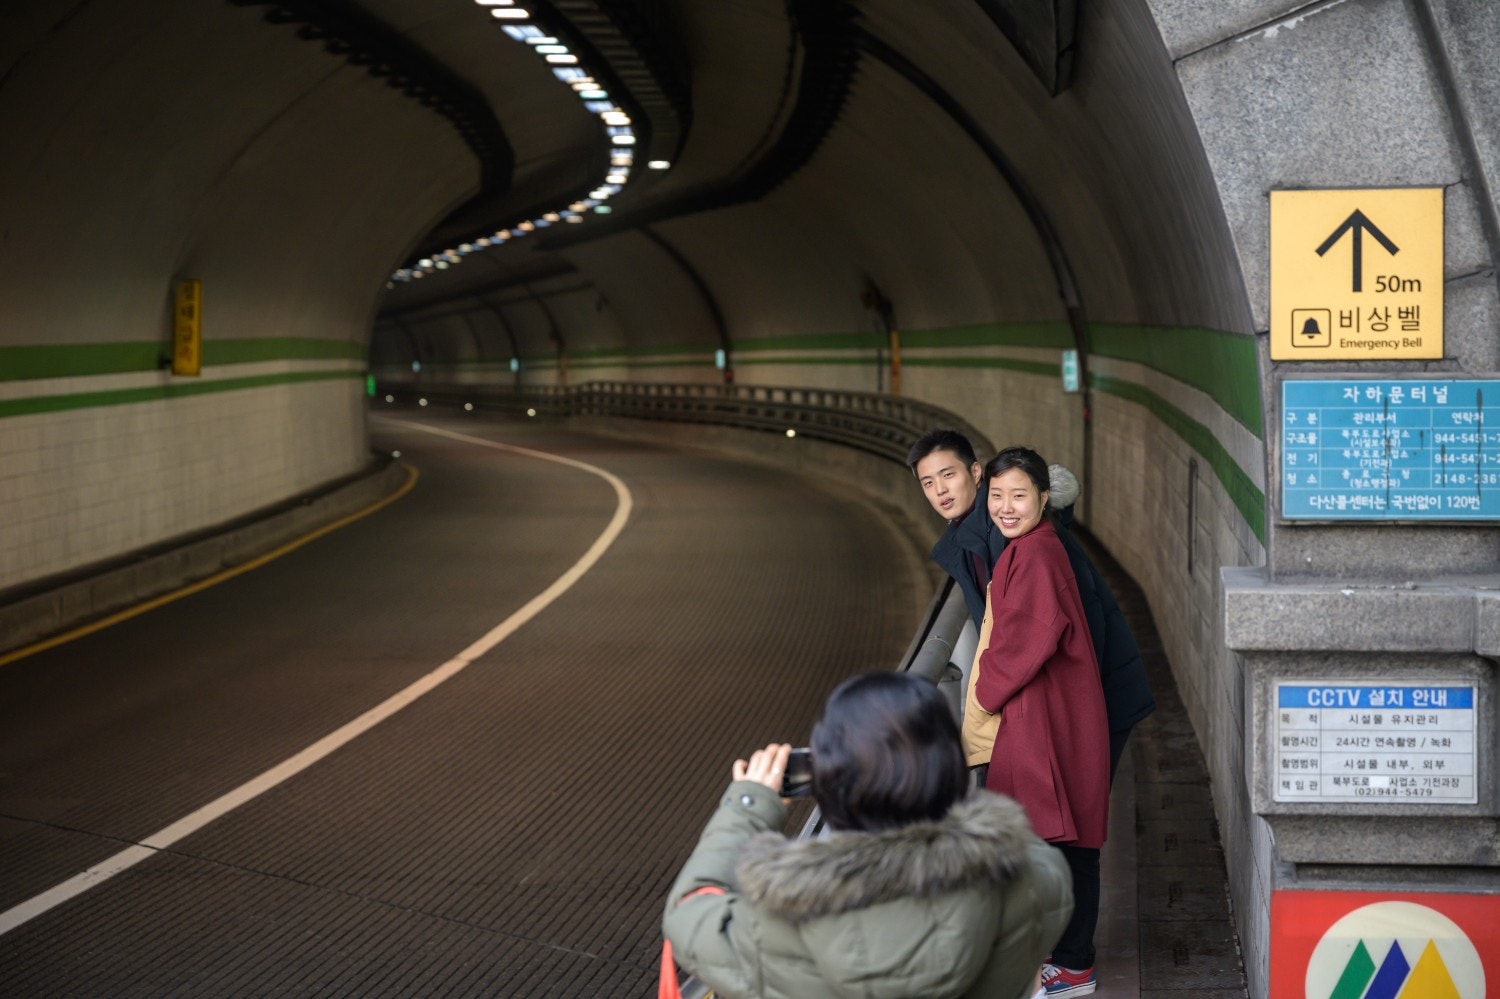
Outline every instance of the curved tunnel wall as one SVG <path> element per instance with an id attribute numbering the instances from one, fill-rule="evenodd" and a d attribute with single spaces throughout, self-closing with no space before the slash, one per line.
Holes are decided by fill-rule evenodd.
<path id="1" fill-rule="evenodd" d="M 367 461 L 361 392 L 375 289 L 414 238 L 476 184 L 475 162 L 448 124 L 363 71 L 261 20 L 262 10 L 219 4 L 113 2 L 10 7 L 0 28 L 7 59 L 0 81 L 0 129 L 8 138 L 0 166 L 0 296 L 4 302 L 0 348 L 0 476 L 0 591 L 225 522 L 358 469 Z M 203 281 L 203 375 L 176 378 L 161 367 L 169 352 L 173 285 L 186 277 Z"/>
<path id="2" fill-rule="evenodd" d="M 997 442 L 1026 441 L 1083 473 L 1086 521 L 1147 592 L 1208 760 L 1247 952 L 1264 958 L 1272 843 L 1247 800 L 1242 663 L 1224 647 L 1218 568 L 1360 550 L 1353 534 L 1289 535 L 1268 516 L 1263 398 L 1273 382 L 1254 333 L 1266 329 L 1265 192 L 1272 187 L 1441 184 L 1448 190 L 1449 357 L 1429 370 L 1494 371 L 1497 362 L 1494 272 L 1494 60 L 1500 15 L 1456 0 L 1269 0 L 1217 6 L 1146 0 L 1081 4 L 1072 85 L 1052 97 L 976 4 L 935 5 L 876 0 L 857 5 L 857 63 L 834 124 L 802 168 L 758 200 L 670 218 L 542 255 L 510 245 L 531 272 L 476 258 L 462 266 L 480 288 L 414 309 L 405 287 L 377 299 L 388 274 L 481 181 L 474 157 L 443 119 L 334 55 L 233 4 L 101 0 L 7 10 L 0 34 L 0 124 L 17 152 L 0 159 L 0 290 L 6 303 L 0 340 L 0 589 L 26 584 L 223 521 L 344 473 L 363 461 L 362 360 L 386 377 L 539 384 L 594 379 L 718 382 L 713 351 L 727 346 L 738 382 L 889 389 L 886 331 L 860 297 L 872 282 L 890 302 L 902 340 L 902 392 L 960 412 Z M 746 160 L 791 114 L 776 100 L 796 61 L 784 24 L 735 8 L 755 47 L 685 30 L 719 64 L 747 51 L 744 73 L 705 74 L 680 169 Z M 582 117 L 541 86 L 517 98 L 530 70 L 508 69 L 485 89 L 519 147 L 517 189 L 540 190 Z M 187 382 L 160 372 L 173 279 L 205 281 L 205 377 Z M 433 46 L 463 37 L 455 68 L 472 76 L 511 51 L 469 38 L 468 25 L 375 0 L 366 5 Z M 1397 106 L 1414 133 L 1394 146 L 1363 143 L 1358 129 Z M 1060 351 L 1082 347 L 1088 396 L 1060 390 Z M 1488 551 L 1471 532 L 1426 557 L 1436 569 L 1444 551 Z M 732 126 L 736 111 L 755 118 L 749 134 Z M 1395 52 L 1395 67 L 1362 56 L 1369 51 Z"/>

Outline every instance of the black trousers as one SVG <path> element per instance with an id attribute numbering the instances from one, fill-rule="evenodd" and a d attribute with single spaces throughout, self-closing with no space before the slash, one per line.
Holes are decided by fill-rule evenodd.
<path id="1" fill-rule="evenodd" d="M 1095 962 L 1094 937 L 1097 925 L 1100 897 L 1100 849 L 1058 845 L 1056 849 L 1062 852 L 1072 875 L 1074 898 L 1074 912 L 1053 950 L 1050 963 L 1074 970 L 1091 969 Z M 1110 782 L 1112 786 L 1118 764 L 1123 754 L 1131 728 L 1110 732 Z M 973 787 L 984 788 L 987 776 L 988 764 L 972 767 Z"/>
<path id="2" fill-rule="evenodd" d="M 1086 848 L 1058 844 L 1057 849 L 1063 854 L 1072 874 L 1075 909 L 1071 918 L 1053 949 L 1050 963 L 1074 970 L 1092 969 L 1095 959 L 1094 936 L 1098 918 L 1100 895 L 1100 849 Z"/>

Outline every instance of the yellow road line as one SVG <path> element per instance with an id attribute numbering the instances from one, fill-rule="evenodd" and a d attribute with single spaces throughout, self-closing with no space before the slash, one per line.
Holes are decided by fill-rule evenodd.
<path id="1" fill-rule="evenodd" d="M 284 761 L 152 835 L 42 893 L 0 913 L 0 936 L 152 857 L 219 818 L 304 771 L 464 670 L 549 606 L 589 571 L 621 535 L 633 509 L 633 497 L 625 483 L 607 470 L 570 458 L 502 443 L 416 423 L 406 423 L 408 427 L 476 445 L 571 466 L 606 479 L 615 492 L 617 504 L 613 517 L 587 551 L 556 581 L 453 658 L 343 726 Z"/>
<path id="2" fill-rule="evenodd" d="M 413 488 L 420 473 L 410 465 L 402 464 L 408 478 L 398 490 L 369 506 L 319 528 L 252 559 L 176 590 L 114 613 L 79 627 L 7 653 L 0 655 L 0 667 L 104 629 L 257 568 L 285 555 L 322 536 L 374 513 L 403 496 Z"/>

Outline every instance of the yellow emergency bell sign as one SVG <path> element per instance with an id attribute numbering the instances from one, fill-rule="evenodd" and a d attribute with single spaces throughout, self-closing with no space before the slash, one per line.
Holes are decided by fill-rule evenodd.
<path id="1" fill-rule="evenodd" d="M 1279 190 L 1270 192 L 1270 353 L 1272 360 L 1307 360 L 1434 359 L 1443 357 L 1443 188 L 1402 188 L 1388 189 Z"/>
<path id="2" fill-rule="evenodd" d="M 172 374 L 183 376 L 199 376 L 201 372 L 202 334 L 202 282 L 197 279 L 187 279 L 177 282 L 174 297 L 171 370 Z"/>

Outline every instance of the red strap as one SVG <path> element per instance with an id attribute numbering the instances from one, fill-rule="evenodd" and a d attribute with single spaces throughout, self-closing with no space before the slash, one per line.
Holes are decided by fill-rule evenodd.
<path id="1" fill-rule="evenodd" d="M 664 940 L 659 977 L 658 999 L 683 999 L 678 982 L 671 944 L 669 940 Z"/>
<path id="2" fill-rule="evenodd" d="M 726 894 L 725 888 L 718 886 L 702 886 L 684 895 L 678 900 L 678 904 L 697 896 L 721 896 Z"/>
<path id="3" fill-rule="evenodd" d="M 658 999 L 682 999 L 670 940 L 663 940 L 661 967 L 659 976 Z M 717 886 L 704 886 L 687 893 L 678 900 L 678 904 L 697 896 L 721 896 L 727 893 L 724 888 Z"/>

